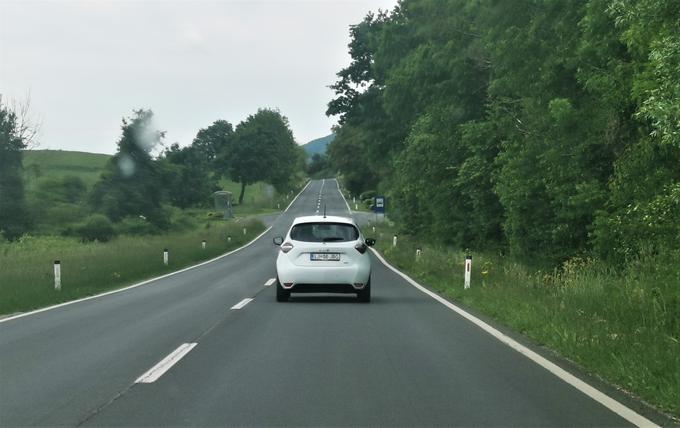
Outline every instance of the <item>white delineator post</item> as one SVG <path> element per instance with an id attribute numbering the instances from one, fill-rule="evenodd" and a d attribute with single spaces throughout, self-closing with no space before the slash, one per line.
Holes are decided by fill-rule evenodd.
<path id="1" fill-rule="evenodd" d="M 375 230 L 375 226 L 372 226 L 372 232 L 375 233 L 376 229 Z"/>
<path id="2" fill-rule="evenodd" d="M 205 249 L 206 247 L 206 242 L 204 239 L 202 242 L 202 249 Z"/>
<path id="3" fill-rule="evenodd" d="M 243 229 L 243 235 L 246 235 L 247 231 L 245 227 Z"/>
<path id="4" fill-rule="evenodd" d="M 227 241 L 230 242 L 231 242 L 231 236 L 227 236 Z"/>
<path id="5" fill-rule="evenodd" d="M 394 235 L 393 238 L 393 247 L 396 247 L 397 245 L 397 235 Z"/>
<path id="6" fill-rule="evenodd" d="M 358 204 L 355 203 L 354 206 L 355 204 L 355 211 L 359 210 L 358 209 Z"/>
<path id="7" fill-rule="evenodd" d="M 59 260 L 55 260 L 54 263 L 54 286 L 55 290 L 61 290 L 61 265 Z"/>
<path id="8" fill-rule="evenodd" d="M 419 260 L 421 255 L 421 250 L 422 249 L 418 248 L 416 250 L 416 260 Z"/>
<path id="9" fill-rule="evenodd" d="M 470 286 L 471 274 L 472 256 L 468 255 L 465 260 L 465 273 L 464 288 L 469 290 Z"/>
<path id="10" fill-rule="evenodd" d="M 166 247 L 163 251 L 163 261 L 164 265 L 168 265 L 169 261 L 169 252 L 167 248 Z"/>

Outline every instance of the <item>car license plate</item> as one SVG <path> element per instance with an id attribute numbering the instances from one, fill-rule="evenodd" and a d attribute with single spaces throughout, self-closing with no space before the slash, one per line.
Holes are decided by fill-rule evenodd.
<path id="1" fill-rule="evenodd" d="M 310 253 L 310 260 L 313 261 L 340 261 L 340 254 L 338 253 Z"/>

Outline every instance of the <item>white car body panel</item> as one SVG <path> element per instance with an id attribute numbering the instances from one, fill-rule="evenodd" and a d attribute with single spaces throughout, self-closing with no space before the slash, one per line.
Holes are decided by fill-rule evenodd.
<path id="1" fill-rule="evenodd" d="M 280 249 L 277 259 L 276 266 L 278 279 L 283 288 L 296 292 L 295 285 L 305 285 L 305 292 L 314 292 L 318 287 L 318 292 L 324 292 L 329 290 L 324 285 L 346 286 L 347 292 L 360 290 L 369 282 L 371 271 L 370 257 L 367 250 L 362 254 L 354 247 L 359 243 L 364 244 L 364 238 L 355 222 L 349 218 L 330 216 L 308 216 L 296 218 L 286 235 L 282 247 L 288 243 L 293 245 L 292 249 L 286 253 Z M 358 239 L 344 242 L 312 242 L 296 240 L 291 238 L 291 232 L 296 225 L 304 223 L 340 223 L 353 226 L 358 232 Z M 310 260 L 313 253 L 325 254 L 339 254 L 339 260 L 327 261 Z"/>

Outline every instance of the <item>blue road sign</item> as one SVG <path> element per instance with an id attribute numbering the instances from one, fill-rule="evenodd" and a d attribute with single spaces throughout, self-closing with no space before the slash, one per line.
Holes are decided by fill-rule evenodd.
<path id="1" fill-rule="evenodd" d="M 381 213 L 381 214 L 385 214 L 386 208 L 386 198 L 383 196 L 376 196 L 374 202 L 374 211 L 376 214 Z"/>

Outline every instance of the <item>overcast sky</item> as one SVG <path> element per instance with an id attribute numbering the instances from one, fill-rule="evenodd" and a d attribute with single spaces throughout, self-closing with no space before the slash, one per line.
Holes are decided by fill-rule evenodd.
<path id="1" fill-rule="evenodd" d="M 218 119 L 226 119 L 235 125 L 260 107 L 275 107 L 288 117 L 296 139 L 300 144 L 328 134 L 335 121 L 325 116 L 326 105 L 334 94 L 326 87 L 335 81 L 335 73 L 348 64 L 349 25 L 359 22 L 369 10 L 392 9 L 397 0 L 237 1 L 192 0 L 182 1 L 63 1 L 0 0 L 0 91 L 4 99 L 24 100 L 30 91 L 32 114 L 42 122 L 39 148 L 114 153 L 120 133 L 121 118 L 138 108 L 151 108 L 155 113 L 159 128 L 167 131 L 165 143 L 190 144 L 197 131 Z"/>

